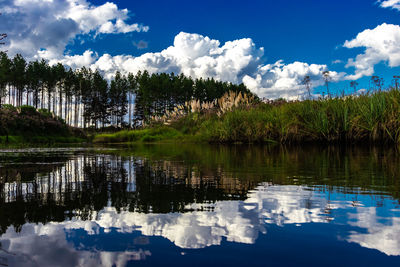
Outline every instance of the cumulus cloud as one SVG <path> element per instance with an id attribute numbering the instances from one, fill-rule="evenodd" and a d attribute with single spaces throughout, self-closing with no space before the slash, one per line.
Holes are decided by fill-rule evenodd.
<path id="1" fill-rule="evenodd" d="M 340 232 L 338 239 L 359 244 L 363 247 L 377 250 L 392 256 L 400 256 L 400 222 L 397 210 L 393 210 L 394 203 L 389 198 L 382 207 L 371 206 L 371 200 L 367 197 L 359 199 L 356 208 L 353 201 L 348 201 L 355 195 L 338 193 L 334 199 L 328 198 L 328 192 L 322 192 L 306 186 L 285 185 L 281 186 L 262 183 L 249 193 L 245 201 L 220 201 L 210 204 L 193 203 L 187 205 L 187 209 L 196 211 L 184 213 L 145 213 L 125 211 L 118 211 L 113 207 L 106 207 L 98 212 L 93 213 L 89 221 L 77 217 L 61 222 L 50 222 L 46 224 L 25 223 L 21 228 L 21 232 L 17 233 L 11 225 L 0 238 L 3 249 L 12 253 L 6 255 L 12 266 L 52 266 L 56 265 L 79 266 L 125 266 L 128 260 L 136 259 L 141 260 L 152 254 L 141 249 L 134 251 L 102 251 L 81 245 L 77 248 L 72 242 L 68 242 L 66 235 L 78 231 L 87 235 L 99 236 L 101 232 L 107 234 L 114 230 L 122 234 L 129 234 L 139 230 L 143 236 L 160 236 L 169 240 L 178 247 L 188 249 L 199 249 L 214 245 L 221 245 L 223 239 L 233 243 L 254 244 L 260 234 L 267 234 L 266 225 L 298 225 L 331 223 L 337 226 L 350 225 L 352 228 Z M 60 251 L 66 256 L 59 260 Z M 383 217 L 378 214 L 390 214 L 391 216 Z M 28 264 L 34 260 L 36 264 Z"/>
<path id="2" fill-rule="evenodd" d="M 91 51 L 87 51 L 82 55 L 53 58 L 49 55 L 41 55 L 52 62 L 58 61 L 71 66 L 81 66 L 83 62 L 93 62 L 90 68 L 102 71 L 109 80 L 117 70 L 123 73 L 133 73 L 146 70 L 152 73 L 170 72 L 181 73 L 196 78 L 205 78 L 212 77 L 218 80 L 236 83 L 244 83 L 251 91 L 259 96 L 272 99 L 282 97 L 293 99 L 301 97 L 307 92 L 301 82 L 304 76 L 310 76 L 314 87 L 322 84 L 322 73 L 328 69 L 326 65 L 311 64 L 299 62 L 284 64 L 282 60 L 272 64 L 264 64 L 264 49 L 256 47 L 252 39 L 246 38 L 227 42 L 222 44 L 218 41 L 202 35 L 181 32 L 175 37 L 173 45 L 157 53 L 146 53 L 140 56 L 122 55 L 113 56 L 106 54 L 99 57 Z M 334 81 L 341 79 L 345 75 L 332 71 L 330 75 Z"/>
<path id="3" fill-rule="evenodd" d="M 94 5 L 85 0 L 4 0 L 2 3 L 2 15 L 0 18 L 0 32 L 7 32 L 9 36 L 6 49 L 12 54 L 20 53 L 29 58 L 32 58 L 40 52 L 48 57 L 53 57 L 63 55 L 66 45 L 73 40 L 80 34 L 101 34 L 122 33 L 148 31 L 149 27 L 138 24 L 128 24 L 129 14 L 128 9 L 119 9 L 116 4 L 109 2 L 99 6 Z"/>
<path id="4" fill-rule="evenodd" d="M 90 66 L 95 63 L 96 59 L 98 58 L 98 54 L 90 50 L 85 51 L 82 55 L 76 55 L 70 56 L 66 55 L 61 58 L 53 57 L 55 56 L 48 52 L 50 51 L 45 50 L 43 51 L 39 51 L 38 55 L 42 58 L 48 59 L 50 65 L 54 65 L 55 64 L 60 63 L 64 65 L 69 66 L 74 69 L 79 68 L 81 68 L 85 66 Z"/>
<path id="5" fill-rule="evenodd" d="M 383 8 L 391 8 L 395 9 L 400 10 L 400 0 L 385 0 L 383 1 L 379 1 L 381 2 L 380 6 Z"/>
<path id="6" fill-rule="evenodd" d="M 2 262 L 8 264 L 4 266 L 24 266 L 28 267 L 41 266 L 83 266 L 87 267 L 104 266 L 110 266 L 123 267 L 133 260 L 137 261 L 143 260 L 152 255 L 150 251 L 141 249 L 124 251 L 100 251 L 96 249 L 87 250 L 75 247 L 73 243 L 69 242 L 66 236 L 66 230 L 62 224 L 55 223 L 51 223 L 46 225 L 38 224 L 25 224 L 19 233 L 12 228 L 8 228 L 7 232 L 0 238 L 2 248 L 0 255 Z M 13 251 L 11 254 L 4 251 Z M 85 221 L 80 225 L 85 226 Z"/>
<path id="7" fill-rule="evenodd" d="M 129 55 L 99 55 L 94 51 L 88 50 L 79 55 L 65 54 L 66 46 L 71 42 L 87 35 L 109 34 L 148 31 L 148 27 L 136 23 L 128 24 L 129 14 L 128 9 L 119 9 L 117 5 L 111 2 L 96 6 L 85 0 L 3 0 L 2 5 L 3 16 L 0 17 L 0 31 L 6 30 L 9 34 L 7 49 L 11 55 L 18 53 L 29 59 L 46 59 L 52 64 L 58 62 L 76 68 L 85 66 L 101 70 L 109 80 L 117 71 L 135 73 L 140 70 L 147 70 L 151 73 L 169 72 L 181 73 L 194 78 L 206 78 L 211 77 L 218 80 L 236 83 L 243 83 L 253 92 L 259 96 L 272 99 L 282 97 L 290 99 L 300 98 L 306 94 L 306 87 L 300 83 L 305 76 L 310 76 L 314 87 L 323 84 L 321 77 L 323 71 L 328 70 L 326 65 L 295 62 L 288 64 L 280 61 L 270 64 L 265 64 L 264 49 L 256 46 L 252 39 L 248 38 L 230 41 L 223 43 L 205 36 L 181 32 L 175 37 L 173 45 L 159 52 L 147 53 L 137 57 Z M 345 75 L 331 71 L 332 81 L 339 80 Z M 139 49 L 147 48 L 147 42 L 142 41 L 132 44 Z"/>
<path id="8" fill-rule="evenodd" d="M 358 79 L 364 76 L 368 76 L 373 75 L 375 65 L 381 62 L 386 62 L 391 67 L 396 67 L 400 66 L 400 26 L 391 24 L 383 24 L 378 26 L 374 29 L 367 29 L 357 35 L 355 39 L 345 42 L 344 47 L 349 48 L 365 47 L 365 52 L 359 55 L 354 59 L 349 59 L 347 63 L 346 67 L 355 67 L 355 75 L 350 75 L 346 78 L 353 80 Z"/>
<path id="9" fill-rule="evenodd" d="M 324 82 L 322 78 L 321 79 L 323 72 L 328 70 L 327 65 L 310 64 L 301 62 L 296 62 L 284 65 L 282 61 L 279 61 L 274 64 L 263 65 L 259 67 L 257 71 L 253 76 L 247 75 L 243 77 L 243 81 L 250 90 L 259 95 L 268 97 L 269 98 L 277 98 L 281 97 L 289 99 L 295 99 L 300 98 L 306 94 L 306 88 L 301 83 L 305 76 L 310 76 L 312 83 L 314 87 L 322 85 Z M 340 81 L 345 74 L 330 71 L 330 76 L 333 81 Z"/>

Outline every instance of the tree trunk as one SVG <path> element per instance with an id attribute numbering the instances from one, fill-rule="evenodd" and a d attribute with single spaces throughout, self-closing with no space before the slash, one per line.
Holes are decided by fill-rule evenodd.
<path id="1" fill-rule="evenodd" d="M 62 119 L 62 107 L 63 103 L 62 96 L 62 91 L 60 87 L 59 90 L 59 108 L 58 106 L 59 110 L 59 115 Z"/>
<path id="2" fill-rule="evenodd" d="M 51 109 L 51 93 L 52 92 L 48 91 L 48 102 L 47 104 L 48 108 L 49 113 Z"/>

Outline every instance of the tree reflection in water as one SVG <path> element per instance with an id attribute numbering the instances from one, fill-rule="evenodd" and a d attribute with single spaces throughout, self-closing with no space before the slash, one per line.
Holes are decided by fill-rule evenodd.
<path id="1" fill-rule="evenodd" d="M 87 233 L 94 234 L 115 230 L 122 233 L 131 233 L 138 231 L 147 236 L 163 236 L 182 248 L 200 248 L 221 244 L 222 238 L 239 243 L 254 244 L 260 233 L 265 233 L 267 224 L 280 226 L 313 223 L 347 225 L 353 230 L 340 238 L 370 248 L 377 249 L 389 255 L 400 255 L 399 222 L 399 158 L 393 150 L 343 148 L 321 148 L 217 147 L 152 146 L 120 151 L 84 152 L 49 156 L 44 159 L 39 154 L 26 160 L 0 160 L 0 218 L 2 242 L 13 242 L 19 245 L 18 233 L 30 233 L 32 242 L 42 233 L 49 237 L 53 233 L 66 244 L 65 235 L 59 233 L 84 229 Z M 128 260 L 132 257 L 143 258 L 152 254 L 143 250 L 132 254 L 108 255 L 112 258 Z"/>
<path id="2" fill-rule="evenodd" d="M 218 200 L 239 199 L 245 199 L 247 191 L 257 184 L 253 182 L 240 183 L 234 178 L 221 177 L 220 173 L 215 176 L 196 173 L 191 166 L 185 166 L 180 163 L 164 162 L 168 169 L 164 169 L 159 164 L 140 158 L 101 154 L 97 155 L 82 154 L 68 158 L 62 164 L 58 158 L 55 164 L 38 164 L 36 173 L 29 172 L 29 180 L 26 175 L 32 167 L 31 163 L 27 166 L 19 165 L 15 169 L 8 166 L 0 169 L 1 179 L 0 212 L 1 231 L 4 232 L 11 224 L 18 230 L 25 222 L 44 223 L 52 221 L 63 221 L 77 216 L 83 220 L 91 218 L 93 213 L 98 211 L 107 206 L 112 206 L 118 211 L 125 210 L 141 212 L 155 212 L 160 213 L 189 211 L 186 206 L 192 203 L 212 203 Z"/>

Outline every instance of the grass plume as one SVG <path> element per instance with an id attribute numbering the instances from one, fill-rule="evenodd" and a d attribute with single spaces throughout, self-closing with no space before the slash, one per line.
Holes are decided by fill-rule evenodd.
<path id="1" fill-rule="evenodd" d="M 185 136 L 196 140 L 208 142 L 227 143 L 241 142 L 246 143 L 263 143 L 267 142 L 288 143 L 311 142 L 342 143 L 367 142 L 392 143 L 398 144 L 400 140 L 400 90 L 390 89 L 361 95 L 288 102 L 282 100 L 263 103 L 254 101 L 241 94 L 228 93 L 214 102 L 205 104 L 195 100 L 176 110 L 175 114 L 167 114 L 161 119 L 155 119 L 152 124 L 143 130 L 131 131 L 127 132 L 128 135 L 138 135 L 143 137 L 142 131 L 153 131 L 158 132 L 156 140 L 163 140 L 163 135 L 167 135 L 168 139 L 181 138 Z M 108 142 L 140 140 L 137 138 L 127 140 L 119 138 L 120 132 L 109 136 Z M 98 138 L 94 141 L 102 140 Z"/>

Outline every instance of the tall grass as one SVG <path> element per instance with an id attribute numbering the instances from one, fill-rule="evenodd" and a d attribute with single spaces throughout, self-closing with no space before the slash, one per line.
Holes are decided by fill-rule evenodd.
<path id="1" fill-rule="evenodd" d="M 392 90 L 363 95 L 292 102 L 281 101 L 277 104 L 273 102 L 253 104 L 252 106 L 238 106 L 222 114 L 217 111 L 211 112 L 190 113 L 183 117 L 169 123 L 168 127 L 154 126 L 144 130 L 124 132 L 113 134 L 108 141 L 143 141 L 146 134 L 153 137 L 146 140 L 150 141 L 174 138 L 184 136 L 192 136 L 197 140 L 210 142 L 227 143 L 241 142 L 246 143 L 257 143 L 274 142 L 283 143 L 316 142 L 338 143 L 357 142 L 400 143 L 400 90 L 392 89 Z M 103 135 L 95 138 L 95 141 L 107 141 L 107 136 Z"/>

